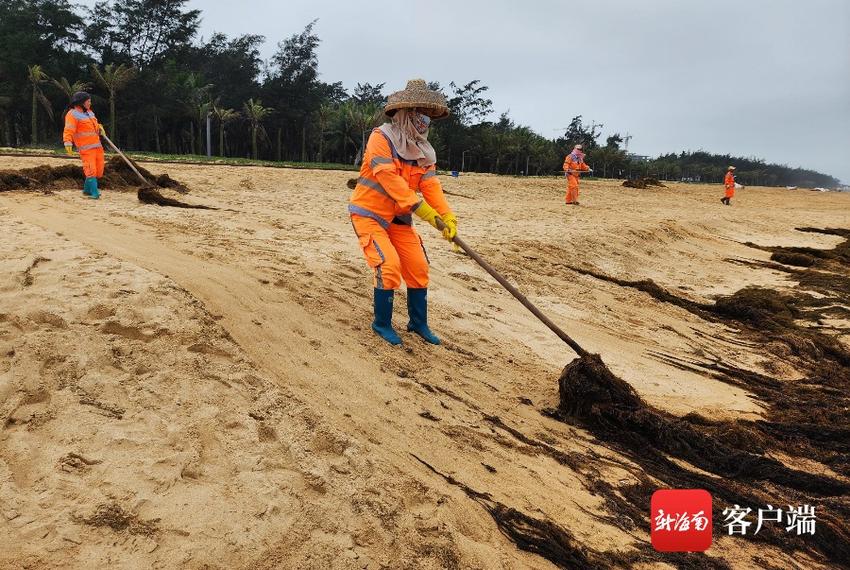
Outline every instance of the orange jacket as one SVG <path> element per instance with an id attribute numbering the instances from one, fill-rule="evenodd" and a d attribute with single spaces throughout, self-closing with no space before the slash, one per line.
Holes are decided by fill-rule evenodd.
<path id="1" fill-rule="evenodd" d="M 65 146 L 75 146 L 78 151 L 82 151 L 97 148 L 102 148 L 99 133 L 100 126 L 93 112 L 89 111 L 80 111 L 76 106 L 68 111 L 65 117 L 65 124 L 63 132 L 63 141 Z"/>
<path id="2" fill-rule="evenodd" d="M 410 161 L 399 156 L 389 139 L 377 128 L 372 131 L 367 143 L 360 171 L 360 176 L 350 198 L 349 213 L 374 219 L 386 229 L 395 217 L 405 224 L 411 224 L 411 212 L 417 208 L 422 200 L 416 193 L 420 192 L 426 201 L 441 215 L 451 212 L 436 174 L 435 164 L 425 168 L 418 166 L 415 161 Z"/>
<path id="3" fill-rule="evenodd" d="M 563 171 L 585 171 L 590 170 L 588 166 L 579 155 L 573 153 L 566 155 L 563 165 Z M 570 175 L 578 176 L 578 174 L 572 174 Z"/>
<path id="4" fill-rule="evenodd" d="M 735 180 L 734 176 L 732 172 L 727 172 L 724 182 L 726 190 L 735 188 Z"/>

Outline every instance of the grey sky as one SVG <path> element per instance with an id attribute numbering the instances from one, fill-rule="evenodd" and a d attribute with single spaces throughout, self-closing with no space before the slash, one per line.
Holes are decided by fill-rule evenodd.
<path id="1" fill-rule="evenodd" d="M 203 35 L 219 30 L 229 35 L 255 33 L 267 36 L 264 58 L 274 53 L 276 43 L 319 17 L 320 71 L 324 81 L 341 81 L 349 89 L 358 82 L 387 83 L 387 91 L 400 89 L 409 77 L 458 83 L 480 78 L 488 87 L 496 112 L 510 110 L 511 118 L 551 138 L 576 115 L 605 124 L 604 135 L 617 131 L 634 135 L 629 150 L 646 155 L 689 149 L 762 157 L 769 161 L 817 169 L 850 182 L 850 0 L 643 0 L 530 1 L 478 0 L 433 0 L 426 2 L 363 3 L 320 0 L 291 0 L 275 3 L 256 0 L 191 0 L 191 6 L 203 10 Z"/>

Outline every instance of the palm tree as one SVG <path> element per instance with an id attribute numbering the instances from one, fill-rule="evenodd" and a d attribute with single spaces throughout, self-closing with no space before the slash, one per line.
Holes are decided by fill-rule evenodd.
<path id="1" fill-rule="evenodd" d="M 255 102 L 252 97 L 243 105 L 243 111 L 251 126 L 252 157 L 256 160 L 258 157 L 257 138 L 258 132 L 265 132 L 261 124 L 263 120 L 267 118 L 273 111 L 273 109 L 262 106 L 262 101 L 258 99 Z"/>
<path id="2" fill-rule="evenodd" d="M 360 148 L 354 162 L 356 165 L 362 156 L 365 149 L 366 139 L 366 133 L 381 121 L 382 114 L 381 112 L 382 106 L 376 102 L 358 103 L 353 101 L 349 101 L 344 104 L 346 114 L 350 123 L 356 131 L 360 138 Z"/>
<path id="3" fill-rule="evenodd" d="M 74 93 L 82 91 L 87 91 L 93 87 L 91 83 L 83 81 L 75 81 L 72 85 L 66 77 L 62 77 L 58 80 L 52 78 L 51 82 L 70 99 Z"/>
<path id="4" fill-rule="evenodd" d="M 52 121 L 53 118 L 53 111 L 51 103 L 46 97 L 40 86 L 50 80 L 40 65 L 28 66 L 28 80 L 31 85 L 32 91 L 32 109 L 31 138 L 32 144 L 37 144 L 37 115 L 39 102 L 44 107 Z"/>
<path id="5" fill-rule="evenodd" d="M 187 75 L 183 81 L 182 84 L 186 92 L 186 98 L 185 102 L 192 117 L 190 133 L 191 137 L 191 152 L 195 154 L 195 140 L 194 117 L 198 117 L 198 152 L 203 147 L 202 125 L 210 109 L 209 92 L 213 86 L 212 84 L 204 84 L 202 75 L 192 72 Z"/>
<path id="6" fill-rule="evenodd" d="M 225 128 L 228 123 L 232 122 L 238 118 L 241 115 L 233 109 L 229 108 L 223 108 L 219 106 L 219 98 L 214 102 L 212 111 L 219 123 L 219 156 L 225 156 L 224 141 Z"/>
<path id="7" fill-rule="evenodd" d="M 324 102 L 316 111 L 316 118 L 318 119 L 319 129 L 319 145 L 318 154 L 316 158 L 316 162 L 322 162 L 324 157 L 324 139 L 329 122 L 336 111 L 336 108 L 332 105 Z"/>
<path id="8" fill-rule="evenodd" d="M 124 89 L 135 76 L 135 69 L 124 64 L 115 65 L 113 64 L 107 64 L 102 70 L 96 65 L 92 63 L 91 68 L 96 82 L 109 92 L 110 113 L 110 120 L 109 135 L 115 140 L 117 127 L 116 122 L 116 101 L 117 93 Z"/>
<path id="9" fill-rule="evenodd" d="M 4 141 L 7 146 L 12 146 L 11 137 L 11 131 L 9 121 L 9 113 L 8 109 L 12 103 L 12 98 L 7 96 L 0 96 L 0 127 L 2 127 L 0 134 L 4 135 Z"/>

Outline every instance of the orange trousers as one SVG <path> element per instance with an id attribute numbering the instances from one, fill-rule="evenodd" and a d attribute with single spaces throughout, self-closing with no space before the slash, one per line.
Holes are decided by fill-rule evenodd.
<path id="1" fill-rule="evenodd" d="M 734 197 L 735 192 L 735 188 L 733 187 L 726 187 L 725 190 L 725 196 L 726 198 L 730 198 Z"/>
<path id="2" fill-rule="evenodd" d="M 101 148 L 94 148 L 80 151 L 80 157 L 82 161 L 84 174 L 87 178 L 92 177 L 101 178 L 104 173 L 104 150 Z"/>
<path id="3" fill-rule="evenodd" d="M 429 281 L 429 262 L 421 238 L 412 226 L 392 223 L 385 229 L 376 220 L 352 214 L 351 219 L 367 264 L 374 270 L 374 287 L 380 289 L 399 289 L 402 278 L 407 286 L 413 288 L 427 288 Z"/>
<path id="4" fill-rule="evenodd" d="M 573 203 L 578 201 L 579 193 L 579 176 L 571 174 L 568 174 L 567 177 L 568 187 L 565 199 L 567 204 Z"/>

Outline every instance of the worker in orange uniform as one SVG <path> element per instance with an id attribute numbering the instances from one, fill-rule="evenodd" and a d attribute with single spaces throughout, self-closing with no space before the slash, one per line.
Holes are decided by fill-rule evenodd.
<path id="1" fill-rule="evenodd" d="M 736 166 L 729 166 L 726 173 L 724 182 L 725 190 L 725 196 L 721 198 L 721 202 L 726 205 L 730 205 L 730 199 L 734 197 L 736 184 L 734 174 L 735 169 L 736 171 Z"/>
<path id="2" fill-rule="evenodd" d="M 446 118 L 449 112 L 444 95 L 428 89 L 424 79 L 408 81 L 406 88 L 389 96 L 383 113 L 392 120 L 372 131 L 366 146 L 358 180 L 350 199 L 349 214 L 367 263 L 374 270 L 374 319 L 371 329 L 394 346 L 403 342 L 392 326 L 393 297 L 403 278 L 407 288 L 409 322 L 406 330 L 419 334 L 428 343 L 439 344 L 440 340 L 429 328 L 427 318 L 427 290 L 429 282 L 429 262 L 422 241 L 412 224 L 412 213 L 438 229 L 437 217 L 444 223 L 443 237 L 451 241 L 457 233 L 457 220 L 446 199 L 436 173 L 436 154 L 427 137 L 431 120 Z"/>
<path id="3" fill-rule="evenodd" d="M 584 161 L 583 145 L 577 143 L 570 154 L 566 156 L 563 166 L 568 182 L 568 187 L 566 195 L 566 204 L 571 205 L 579 205 L 578 199 L 579 193 L 579 180 L 580 172 L 586 172 L 591 170 Z"/>
<path id="4" fill-rule="evenodd" d="M 85 92 L 76 92 L 71 98 L 67 114 L 66 112 L 63 139 L 67 155 L 74 155 L 73 147 L 76 147 L 82 161 L 85 178 L 83 193 L 93 199 L 97 199 L 101 196 L 98 187 L 98 179 L 104 175 L 104 152 L 99 135 L 106 133 L 91 110 L 91 96 Z"/>

